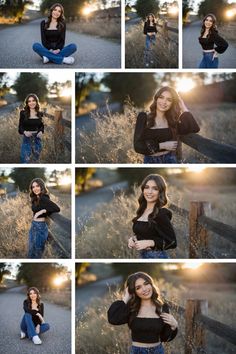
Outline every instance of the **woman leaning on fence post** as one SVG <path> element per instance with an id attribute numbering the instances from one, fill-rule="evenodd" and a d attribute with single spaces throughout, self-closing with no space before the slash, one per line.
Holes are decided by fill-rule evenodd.
<path id="1" fill-rule="evenodd" d="M 175 318 L 170 314 L 168 305 L 162 301 L 159 290 L 154 284 L 153 279 L 146 273 L 140 271 L 129 276 L 125 284 L 125 289 L 122 300 L 118 300 L 112 303 L 108 311 L 108 320 L 110 324 L 117 325 L 128 324 L 130 331 L 131 329 L 132 344 L 130 354 L 164 354 L 164 348 L 162 343 L 171 341 L 176 337 L 178 330 L 178 324 Z"/>
<path id="2" fill-rule="evenodd" d="M 49 193 L 47 189 L 43 180 L 39 178 L 36 178 L 31 181 L 29 189 L 30 191 L 31 205 L 33 213 L 33 218 L 29 232 L 28 258 L 42 258 L 43 253 L 45 248 L 45 244 L 48 238 L 48 227 L 46 222 L 46 218 L 52 214 L 56 212 L 60 212 L 59 206 L 50 200 Z"/>

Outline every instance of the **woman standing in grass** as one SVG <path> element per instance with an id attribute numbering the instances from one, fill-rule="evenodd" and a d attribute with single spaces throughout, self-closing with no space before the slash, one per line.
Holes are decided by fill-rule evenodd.
<path id="1" fill-rule="evenodd" d="M 143 32 L 146 36 L 146 49 L 149 50 L 150 50 L 151 45 L 155 45 L 156 41 L 157 25 L 156 19 L 153 13 L 148 14 L 148 15 L 144 24 L 144 27 Z"/>
<path id="2" fill-rule="evenodd" d="M 152 258 L 156 259 L 159 258 L 168 258 L 166 250 L 176 248 L 177 244 L 175 232 L 171 223 L 172 214 L 170 210 L 166 208 L 168 202 L 167 195 L 167 186 L 163 177 L 156 174 L 151 174 L 144 179 L 141 185 L 141 194 L 138 200 L 139 204 L 139 207 L 136 213 L 137 214 L 133 221 L 133 228 L 134 236 L 130 237 L 128 241 L 128 247 L 136 250 L 140 252 L 140 256 L 145 259 Z"/>
<path id="3" fill-rule="evenodd" d="M 42 258 L 46 242 L 48 238 L 48 229 L 46 221 L 46 217 L 50 216 L 51 214 L 56 212 L 60 212 L 60 208 L 55 203 L 50 200 L 49 193 L 47 189 L 43 180 L 39 178 L 36 178 L 31 181 L 30 186 L 30 195 L 33 214 L 33 218 L 31 226 L 29 233 L 29 237 L 28 258 Z"/>
<path id="4" fill-rule="evenodd" d="M 42 136 L 44 132 L 44 126 L 42 118 L 44 114 L 40 110 L 40 106 L 38 96 L 32 93 L 25 98 L 24 104 L 24 109 L 20 113 L 19 126 L 18 128 L 19 134 L 23 135 L 23 139 L 21 147 L 20 158 L 20 163 L 29 163 L 32 159 L 32 162 L 38 162 L 42 148 Z"/>
<path id="5" fill-rule="evenodd" d="M 108 311 L 108 320 L 110 324 L 117 325 L 128 324 L 130 331 L 131 329 L 132 346 L 129 354 L 164 354 L 164 350 L 162 342 L 168 342 L 174 339 L 177 334 L 178 328 L 178 324 L 174 317 L 169 312 L 169 308 L 167 304 L 163 302 L 160 296 L 159 289 L 155 286 L 152 278 L 146 273 L 140 271 L 129 276 L 125 285 L 125 289 L 122 300 L 115 301 L 110 307 Z"/>
<path id="6" fill-rule="evenodd" d="M 221 54 L 225 52 L 229 44 L 218 34 L 216 23 L 216 18 L 214 14 L 209 14 L 204 17 L 202 24 L 201 33 L 200 32 L 199 42 L 202 47 L 203 51 L 203 57 L 199 65 L 199 68 L 218 68 L 219 62 L 218 58 L 218 54 Z"/>
<path id="7" fill-rule="evenodd" d="M 64 9 L 62 5 L 58 3 L 51 6 L 49 14 L 48 19 L 41 22 L 41 38 L 42 44 L 38 43 L 33 43 L 33 49 L 37 54 L 41 56 L 44 64 L 45 64 L 51 61 L 56 64 L 73 64 L 75 59 L 71 56 L 77 49 L 76 44 L 70 44 L 65 47 L 65 42 L 66 26 L 64 14 Z"/>
<path id="8" fill-rule="evenodd" d="M 144 164 L 163 163 L 177 163 L 176 151 L 178 146 L 178 136 L 193 133 L 197 133 L 200 129 L 192 114 L 188 110 L 183 100 L 172 87 L 162 87 L 155 95 L 151 104 L 149 113 L 143 112 L 139 113 L 137 118 L 134 136 L 134 148 L 136 152 L 144 155 Z"/>
<path id="9" fill-rule="evenodd" d="M 21 339 L 25 339 L 27 337 L 32 340 L 34 344 L 38 345 L 43 343 L 39 337 L 39 334 L 43 333 L 49 330 L 49 324 L 44 322 L 44 304 L 40 301 L 41 297 L 39 291 L 36 287 L 30 287 L 27 292 L 27 299 L 23 303 L 23 308 L 25 312 L 20 325 L 21 331 Z"/>

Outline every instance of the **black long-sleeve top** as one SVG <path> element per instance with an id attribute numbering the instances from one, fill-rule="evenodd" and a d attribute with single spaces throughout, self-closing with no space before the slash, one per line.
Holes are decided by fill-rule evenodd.
<path id="1" fill-rule="evenodd" d="M 47 212 L 37 217 L 40 218 L 41 218 L 49 216 L 53 213 L 58 212 L 60 212 L 60 209 L 58 205 L 50 200 L 50 198 L 48 195 L 44 194 L 45 195 L 41 195 L 39 200 L 38 204 L 34 203 L 32 203 L 32 210 L 34 215 L 41 210 L 45 209 L 46 211 Z"/>
<path id="2" fill-rule="evenodd" d="M 171 223 L 172 214 L 170 210 L 166 208 L 161 208 L 157 216 L 154 221 L 150 222 L 142 221 L 135 221 L 133 225 L 133 231 L 137 238 L 137 240 L 154 240 L 155 246 L 151 249 L 158 250 L 167 250 L 172 248 L 176 248 L 177 244 L 176 236 L 175 232 Z"/>
<path id="3" fill-rule="evenodd" d="M 30 308 L 30 304 L 28 299 L 25 299 L 23 303 L 23 308 L 26 314 L 27 313 L 28 313 L 32 315 L 32 320 L 35 326 L 35 327 L 39 324 L 41 324 L 41 322 L 38 316 L 37 317 L 37 313 L 41 314 L 42 317 L 44 317 L 44 304 L 42 303 L 40 303 L 38 310 L 34 310 Z"/>
<path id="4" fill-rule="evenodd" d="M 65 42 L 66 25 L 64 22 L 64 26 L 55 30 L 47 29 L 45 27 L 45 21 L 44 19 L 41 23 L 41 37 L 42 45 L 48 49 L 56 50 L 57 49 L 63 49 Z"/>
<path id="5" fill-rule="evenodd" d="M 145 343 L 167 342 L 175 338 L 177 334 L 178 330 L 177 328 L 173 331 L 169 325 L 164 323 L 163 318 L 151 318 L 135 317 L 129 326 L 131 330 L 132 341 L 136 342 Z M 116 300 L 110 307 L 108 311 L 108 322 L 111 324 L 116 325 L 129 324 L 129 315 L 130 317 L 129 306 L 125 302 L 121 300 Z M 169 313 L 169 308 L 167 304 L 164 304 L 162 308 L 162 312 Z"/>
<path id="6" fill-rule="evenodd" d="M 153 25 L 150 25 L 148 21 L 145 21 L 144 26 L 143 32 L 146 36 L 148 32 L 149 33 L 157 33 L 157 26 L 155 22 Z"/>
<path id="7" fill-rule="evenodd" d="M 21 112 L 20 110 L 20 116 L 18 130 L 19 134 L 23 135 L 24 133 L 24 131 L 36 131 L 37 133 L 41 131 L 43 134 L 44 132 L 44 128 L 43 119 L 42 121 L 43 114 L 42 112 L 38 112 L 38 116 L 34 118 L 31 118 L 27 117 L 26 113 L 23 109 Z"/>
<path id="8" fill-rule="evenodd" d="M 218 34 L 218 31 L 214 30 L 207 38 L 199 37 L 199 42 L 202 47 L 203 50 L 213 50 L 213 49 L 220 54 L 224 53 L 228 47 L 228 42 L 224 39 Z"/>
<path id="9" fill-rule="evenodd" d="M 134 150 L 138 153 L 145 155 L 152 155 L 158 152 L 165 151 L 164 149 L 160 149 L 159 144 L 166 141 L 170 141 L 174 139 L 172 130 L 169 126 L 169 128 L 153 129 L 147 127 L 147 112 L 140 112 L 138 115 L 135 127 L 134 138 Z M 187 111 L 182 113 L 179 119 L 176 127 L 178 135 L 184 135 L 199 132 L 200 128 L 191 113 Z"/>

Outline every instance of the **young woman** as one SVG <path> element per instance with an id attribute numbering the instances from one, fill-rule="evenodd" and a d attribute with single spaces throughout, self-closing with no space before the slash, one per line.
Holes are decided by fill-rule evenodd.
<path id="1" fill-rule="evenodd" d="M 134 236 L 130 237 L 128 241 L 128 247 L 139 251 L 141 258 L 168 258 L 166 250 L 176 248 L 177 244 L 175 232 L 171 223 L 172 214 L 170 210 L 165 207 L 168 203 L 167 194 L 167 186 L 163 177 L 156 174 L 151 174 L 144 179 L 141 185 L 141 194 L 138 200 L 139 204 L 139 207 L 136 213 L 137 214 L 133 221 L 133 228 Z"/>
<path id="2" fill-rule="evenodd" d="M 137 118 L 134 136 L 134 148 L 136 152 L 144 155 L 144 163 L 177 163 L 176 152 L 178 145 L 178 135 L 183 135 L 191 133 L 197 133 L 200 129 L 197 123 L 190 112 L 188 110 L 183 100 L 172 87 L 162 87 L 155 95 L 148 114 L 144 112 L 139 113 Z"/>
<path id="3" fill-rule="evenodd" d="M 148 14 L 148 15 L 144 24 L 144 27 L 143 32 L 146 36 L 146 49 L 149 50 L 151 46 L 152 45 L 150 44 L 155 45 L 156 39 L 157 27 L 157 23 L 155 17 L 152 13 Z"/>
<path id="4" fill-rule="evenodd" d="M 50 200 L 49 193 L 47 189 L 43 180 L 39 178 L 36 178 L 31 181 L 30 186 L 30 196 L 32 205 L 33 217 L 31 227 L 29 233 L 29 241 L 28 258 L 41 258 L 43 254 L 45 246 L 48 236 L 48 229 L 46 221 L 46 217 L 50 216 L 51 214 L 56 212 L 60 212 L 60 208 L 55 203 Z"/>
<path id="5" fill-rule="evenodd" d="M 44 132 L 44 126 L 42 118 L 44 114 L 40 110 L 39 100 L 37 95 L 30 93 L 26 98 L 24 102 L 24 109 L 20 113 L 19 126 L 18 128 L 19 134 L 23 135 L 22 146 L 21 144 L 20 161 L 22 163 L 29 163 L 32 159 L 32 162 L 38 162 L 42 148 L 42 136 Z"/>
<path id="6" fill-rule="evenodd" d="M 218 58 L 218 54 L 221 54 L 225 52 L 229 44 L 218 34 L 216 23 L 216 18 L 214 14 L 209 14 L 204 17 L 202 24 L 201 33 L 200 32 L 199 42 L 202 47 L 203 51 L 203 57 L 199 65 L 199 68 L 218 68 L 219 63 Z"/>
<path id="7" fill-rule="evenodd" d="M 50 61 L 57 64 L 73 64 L 75 59 L 71 56 L 77 49 L 76 44 L 70 44 L 65 47 L 65 42 L 66 26 L 64 14 L 64 9 L 62 5 L 58 3 L 51 6 L 49 15 L 47 21 L 43 20 L 41 23 L 41 38 L 42 44 L 38 43 L 33 43 L 33 50 L 42 57 L 44 65 Z"/>
<path id="8" fill-rule="evenodd" d="M 124 295 L 122 300 L 115 301 L 110 307 L 108 311 L 108 320 L 110 324 L 117 325 L 128 324 L 131 331 L 132 343 L 130 354 L 164 354 L 164 349 L 161 342 L 168 342 L 176 337 L 178 329 L 178 324 L 174 317 L 170 314 L 168 305 L 162 301 L 159 291 L 155 286 L 152 278 L 147 274 L 140 271 L 129 276 L 126 282 Z"/>
<path id="9" fill-rule="evenodd" d="M 21 340 L 27 337 L 33 341 L 33 343 L 37 345 L 42 344 L 42 342 L 38 335 L 45 332 L 49 330 L 49 324 L 44 322 L 44 304 L 40 300 L 40 295 L 39 290 L 35 287 L 30 287 L 27 292 L 27 299 L 23 303 L 23 308 L 25 312 L 20 325 L 21 331 Z"/>

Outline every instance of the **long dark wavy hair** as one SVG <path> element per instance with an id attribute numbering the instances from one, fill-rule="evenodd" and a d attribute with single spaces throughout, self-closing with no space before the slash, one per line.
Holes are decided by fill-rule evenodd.
<path id="1" fill-rule="evenodd" d="M 29 191 L 32 204 L 38 205 L 39 204 L 39 200 L 41 195 L 48 195 L 49 197 L 49 192 L 46 186 L 44 181 L 40 178 L 35 178 L 30 182 Z M 41 189 L 41 194 L 40 192 L 39 199 L 34 193 L 32 189 L 32 186 L 34 182 L 38 184 L 39 185 Z"/>
<path id="2" fill-rule="evenodd" d="M 158 288 L 154 283 L 153 279 L 147 273 L 143 272 L 138 272 L 131 274 L 127 279 L 125 284 L 125 288 L 128 287 L 129 295 L 130 293 L 131 297 L 127 304 L 130 313 L 129 318 L 129 326 L 130 326 L 134 318 L 137 317 L 140 309 L 141 303 L 141 299 L 137 296 L 135 288 L 135 284 L 137 280 L 137 279 L 141 278 L 150 284 L 151 284 L 152 288 L 152 294 L 151 299 L 153 303 L 156 307 L 156 315 L 160 315 L 162 311 L 163 302 L 161 298 L 159 289 Z"/>
<path id="3" fill-rule="evenodd" d="M 150 106 L 150 112 L 147 117 L 147 127 L 150 128 L 154 126 L 155 125 L 155 121 L 157 106 L 157 100 L 162 94 L 162 93 L 167 91 L 171 94 L 173 101 L 170 108 L 166 113 L 165 111 L 165 117 L 168 123 L 168 126 L 171 128 L 174 139 L 177 137 L 177 123 L 181 113 L 179 105 L 179 97 L 177 93 L 172 87 L 166 86 L 161 88 L 156 92 L 156 93 L 153 98 L 153 100 Z"/>
<path id="4" fill-rule="evenodd" d="M 57 7 L 60 7 L 61 11 L 61 15 L 60 16 L 57 20 L 57 28 L 61 30 L 61 29 L 65 27 L 65 23 L 64 8 L 60 3 L 56 3 L 52 5 L 49 10 L 49 14 L 48 19 L 45 23 L 45 27 L 46 29 L 49 28 L 52 18 L 52 14 L 53 10 Z"/>
<path id="5" fill-rule="evenodd" d="M 24 101 L 24 105 L 23 108 L 25 112 L 27 118 L 31 117 L 30 116 L 30 108 L 28 104 L 29 98 L 33 98 L 36 102 L 36 106 L 35 109 L 36 113 L 39 118 L 42 118 L 42 113 L 40 111 L 40 106 L 39 99 L 37 95 L 33 93 L 29 93 L 31 94 L 28 94 Z"/>
<path id="6" fill-rule="evenodd" d="M 216 16 L 214 14 L 210 13 L 211 14 L 208 14 L 203 18 L 201 30 L 200 35 L 200 39 L 203 36 L 206 28 L 205 27 L 205 19 L 206 21 L 207 17 L 211 17 L 213 22 L 212 26 L 209 30 L 209 33 L 207 37 L 208 37 L 214 32 L 218 32 L 217 29 L 216 20 L 217 22 Z"/>
<path id="7" fill-rule="evenodd" d="M 158 193 L 158 198 L 155 204 L 152 212 L 148 216 L 148 222 L 151 224 L 153 221 L 155 224 L 155 219 L 158 214 L 159 210 L 163 207 L 167 206 L 168 202 L 167 191 L 167 185 L 165 179 L 161 176 L 157 174 L 150 174 L 142 181 L 141 186 L 141 193 L 138 199 L 139 206 L 136 212 L 136 217 L 134 217 L 132 221 L 135 222 L 142 216 L 147 206 L 147 202 L 144 196 L 143 192 L 146 185 L 148 181 L 153 180 L 156 184 L 158 189 L 159 195 Z"/>
<path id="8" fill-rule="evenodd" d="M 145 23 L 146 21 L 149 26 L 150 24 L 150 22 L 149 17 L 152 16 L 153 20 L 152 22 L 155 24 L 157 23 L 157 21 L 154 14 L 153 13 L 149 13 L 146 18 Z"/>
<path id="9" fill-rule="evenodd" d="M 41 303 L 41 298 L 39 290 L 35 287 L 30 287 L 27 292 L 27 298 L 28 308 L 31 309 L 32 307 L 32 302 L 30 298 L 30 291 L 32 291 L 33 290 L 36 294 L 37 296 L 36 301 L 38 305 L 39 310 L 40 309 Z"/>

